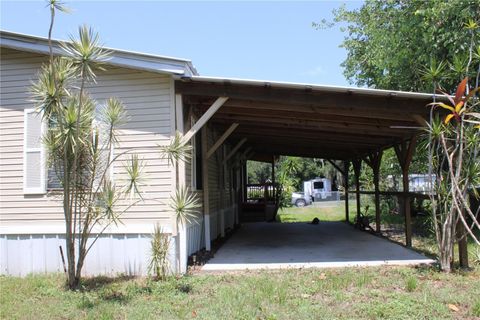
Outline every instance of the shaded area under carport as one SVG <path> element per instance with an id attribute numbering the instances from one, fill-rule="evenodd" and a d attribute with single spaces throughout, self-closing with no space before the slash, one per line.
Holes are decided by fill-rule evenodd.
<path id="1" fill-rule="evenodd" d="M 316 267 L 320 268 L 333 267 L 361 266 L 390 265 L 415 265 L 436 262 L 421 254 L 389 241 L 358 230 L 343 222 L 321 222 L 317 225 L 305 223 L 246 223 L 220 248 L 213 258 L 203 266 L 202 271 L 220 271 L 258 269 L 305 268 Z"/>

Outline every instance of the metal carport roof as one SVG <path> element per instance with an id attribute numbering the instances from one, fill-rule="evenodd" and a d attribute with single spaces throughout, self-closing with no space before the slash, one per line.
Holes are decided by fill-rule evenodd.
<path id="1" fill-rule="evenodd" d="M 387 148 L 406 140 L 420 133 L 429 116 L 430 108 L 426 105 L 434 100 L 431 94 L 361 88 L 340 87 L 294 83 L 194 76 L 178 78 L 175 82 L 176 93 L 183 95 L 184 104 L 191 107 L 194 113 L 203 114 L 220 95 L 229 98 L 210 120 L 208 124 L 223 131 L 233 123 L 239 123 L 238 127 L 230 137 L 230 141 L 239 141 L 246 138 L 243 149 L 251 148 L 256 157 L 271 155 L 286 155 L 346 160 L 363 157 L 373 152 Z"/>

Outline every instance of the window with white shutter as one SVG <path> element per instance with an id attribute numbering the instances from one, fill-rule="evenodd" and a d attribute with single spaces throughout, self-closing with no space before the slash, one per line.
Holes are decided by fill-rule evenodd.
<path id="1" fill-rule="evenodd" d="M 24 176 L 23 183 L 24 194 L 42 194 L 46 192 L 45 187 L 45 153 L 41 141 L 44 128 L 41 114 L 35 111 L 35 109 L 25 109 L 24 114 L 24 168 L 23 172 Z"/>

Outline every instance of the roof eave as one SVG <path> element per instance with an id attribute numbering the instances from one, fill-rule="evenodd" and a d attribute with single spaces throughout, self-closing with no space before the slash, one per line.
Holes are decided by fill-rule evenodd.
<path id="1" fill-rule="evenodd" d="M 232 78 L 227 78 L 192 75 L 194 76 L 185 76 L 181 77 L 181 80 L 199 82 L 225 84 L 232 84 L 253 86 L 290 89 L 299 89 L 309 91 L 317 91 L 341 93 L 352 94 L 361 94 L 378 96 L 403 98 L 412 99 L 433 99 L 434 95 L 427 93 L 410 92 L 402 91 L 376 89 L 340 86 L 300 83 L 274 81 Z"/>
<path id="2" fill-rule="evenodd" d="M 146 71 L 181 76 L 197 76 L 198 73 L 192 64 L 190 60 L 169 57 L 150 55 L 136 52 L 107 48 L 111 53 L 111 58 L 106 63 L 116 66 L 129 68 Z M 49 50 L 48 39 L 40 37 L 4 31 L 0 31 L 0 46 L 3 47 L 17 50 L 45 54 L 49 54 Z M 66 55 L 60 46 L 60 41 L 54 39 L 53 44 L 53 51 L 55 55 Z"/>

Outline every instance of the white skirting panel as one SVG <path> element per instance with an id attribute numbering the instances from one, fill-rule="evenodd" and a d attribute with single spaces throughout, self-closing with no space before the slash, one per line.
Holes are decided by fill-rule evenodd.
<path id="1" fill-rule="evenodd" d="M 233 229 L 235 224 L 235 206 L 233 205 L 224 210 L 225 212 L 225 228 L 228 229 L 228 228 Z"/>
<path id="2" fill-rule="evenodd" d="M 187 228 L 187 255 L 189 256 L 194 253 L 199 251 L 205 247 L 203 217 L 195 222 L 190 224 Z"/>
<path id="3" fill-rule="evenodd" d="M 187 228 L 187 251 L 188 257 L 194 253 L 199 251 L 205 247 L 203 218 L 199 218 L 196 222 L 192 222 Z M 223 212 L 225 216 L 225 229 L 233 229 L 235 222 L 235 205 L 231 206 L 218 212 L 213 213 L 210 215 L 211 239 L 214 240 L 219 236 L 221 232 L 220 219 L 219 215 Z"/>
<path id="4" fill-rule="evenodd" d="M 215 212 L 210 215 L 210 238 L 212 241 L 215 240 L 220 232 L 218 231 L 220 231 L 218 227 L 219 217 L 220 212 Z"/>
<path id="5" fill-rule="evenodd" d="M 64 235 L 36 235 L 0 235 L 0 273 L 9 275 L 22 276 L 32 273 L 63 272 L 63 267 L 59 247 L 61 245 L 66 255 L 65 240 Z M 117 275 L 121 274 L 130 275 L 147 275 L 148 271 L 150 244 L 150 234 L 108 234 L 99 238 L 90 251 L 86 259 L 83 271 L 83 275 Z M 176 271 L 175 242 L 173 237 L 170 242 L 170 248 L 169 252 L 172 272 Z"/>

